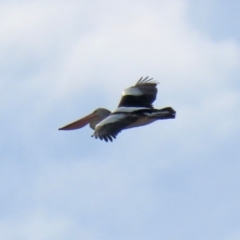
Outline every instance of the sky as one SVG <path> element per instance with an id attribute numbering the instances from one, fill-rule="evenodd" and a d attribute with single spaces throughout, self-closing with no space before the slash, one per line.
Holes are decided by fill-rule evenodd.
<path id="1" fill-rule="evenodd" d="M 2 1 L 0 3 L 0 110 L 0 132 L 0 199 L 0 239 L 17 240 L 73 240 L 77 239 L 90 240 L 146 240 L 151 239 L 174 240 L 240 240 L 240 152 L 239 148 L 240 116 L 238 109 L 240 105 L 240 56 L 239 1 L 207 0 L 156 0 L 88 1 L 40 0 Z M 58 131 L 58 128 L 86 115 L 100 107 L 115 109 L 120 100 L 122 90 L 135 84 L 141 76 L 149 76 L 159 81 L 157 99 L 153 105 L 157 108 L 172 106 L 177 112 L 176 119 L 159 121 L 147 126 L 121 132 L 115 141 L 109 143 L 91 138 L 92 130 L 88 127 L 75 131 Z"/>

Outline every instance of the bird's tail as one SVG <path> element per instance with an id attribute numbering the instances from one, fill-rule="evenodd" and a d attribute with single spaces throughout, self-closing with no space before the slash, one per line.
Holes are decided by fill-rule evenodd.
<path id="1" fill-rule="evenodd" d="M 162 120 L 167 119 L 174 119 L 176 114 L 176 112 L 173 108 L 169 107 L 165 107 L 167 108 L 160 109 L 155 112 L 152 116 L 153 118 L 162 119 Z"/>

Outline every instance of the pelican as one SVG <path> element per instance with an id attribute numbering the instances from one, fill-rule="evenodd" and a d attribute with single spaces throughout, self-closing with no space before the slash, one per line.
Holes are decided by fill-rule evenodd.
<path id="1" fill-rule="evenodd" d="M 60 130 L 73 130 L 81 128 L 89 124 L 94 131 L 92 137 L 98 138 L 107 142 L 108 140 L 112 141 L 122 130 L 146 125 L 158 120 L 170 119 L 174 119 L 176 113 L 174 109 L 170 107 L 166 107 L 161 109 L 154 109 L 152 103 L 155 101 L 157 93 L 157 86 L 158 82 L 153 80 L 153 78 L 145 78 L 141 77 L 134 86 L 130 87 L 126 89 L 122 92 L 122 97 L 119 104 L 117 108 L 111 112 L 104 108 L 99 108 L 90 114 L 82 118 L 59 129 Z"/>

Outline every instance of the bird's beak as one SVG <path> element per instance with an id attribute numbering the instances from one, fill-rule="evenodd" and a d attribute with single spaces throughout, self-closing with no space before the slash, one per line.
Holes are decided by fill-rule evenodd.
<path id="1" fill-rule="evenodd" d="M 58 129 L 61 130 L 73 130 L 81 128 L 85 126 L 93 120 L 96 120 L 97 119 L 97 115 L 94 113 L 92 113 L 76 121 L 65 126 L 61 128 Z"/>

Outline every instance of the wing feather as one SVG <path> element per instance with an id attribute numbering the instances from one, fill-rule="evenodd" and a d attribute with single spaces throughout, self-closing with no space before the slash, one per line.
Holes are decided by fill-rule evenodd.
<path id="1" fill-rule="evenodd" d="M 157 93 L 157 87 L 158 82 L 153 80 L 153 78 L 144 77 L 146 78 L 141 77 L 135 85 L 129 88 L 125 89 L 122 93 L 122 97 L 118 106 L 119 107 L 142 107 L 153 108 L 152 103 L 155 101 Z"/>
<path id="2" fill-rule="evenodd" d="M 94 133 L 92 136 L 93 137 L 98 138 L 101 140 L 105 140 L 106 142 L 110 141 L 114 141 L 113 140 L 118 134 L 119 133 L 128 126 L 130 125 L 138 119 L 137 115 L 118 113 L 114 113 L 116 114 L 112 114 L 98 124 L 96 125 Z"/>

